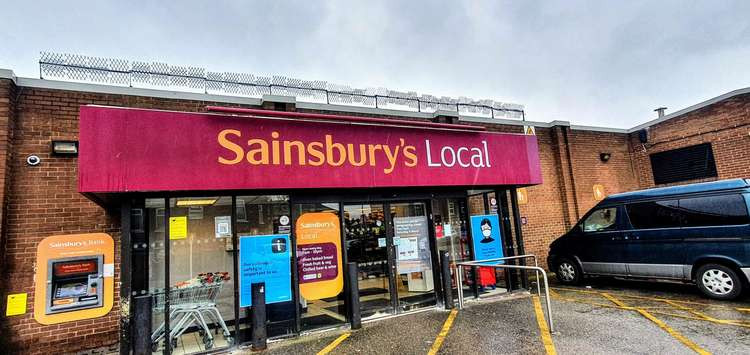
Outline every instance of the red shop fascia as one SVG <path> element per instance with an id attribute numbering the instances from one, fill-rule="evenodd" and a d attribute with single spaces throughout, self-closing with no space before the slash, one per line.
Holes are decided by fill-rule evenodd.
<path id="1" fill-rule="evenodd" d="M 121 284 L 121 304 L 130 306 L 130 312 L 123 312 L 125 345 L 134 348 L 141 343 L 150 342 L 142 330 L 155 328 L 154 301 L 151 297 L 156 285 L 169 288 L 178 280 L 170 276 L 170 267 L 178 262 L 168 249 L 159 251 L 152 235 L 154 216 L 148 213 L 148 201 L 159 200 L 168 212 L 156 221 L 162 225 L 164 243 L 170 244 L 169 210 L 181 199 L 199 200 L 207 196 L 230 196 L 232 231 L 226 252 L 235 259 L 233 275 L 237 275 L 238 217 L 237 196 L 286 196 L 287 211 L 296 211 L 305 204 L 336 203 L 343 218 L 346 204 L 379 204 L 383 206 L 411 202 L 424 203 L 425 213 L 430 219 L 429 230 L 435 270 L 433 277 L 436 306 L 443 305 L 436 241 L 444 232 L 435 219 L 432 207 L 438 200 L 453 199 L 465 210 L 470 198 L 479 196 L 486 213 L 498 213 L 506 236 L 503 241 L 506 257 L 523 251 L 515 189 L 542 183 L 536 136 L 489 132 L 480 126 L 322 114 L 209 107 L 208 112 L 196 113 L 99 106 L 82 106 L 80 112 L 79 161 L 79 192 L 102 205 L 121 207 L 122 219 Z M 241 321 L 246 314 L 237 301 L 240 286 L 234 277 L 234 308 L 228 323 L 235 345 L 250 340 L 242 336 Z M 305 330 L 301 314 L 297 275 L 292 261 L 294 308 L 284 335 Z M 294 221 L 297 216 L 291 212 L 290 240 L 294 251 Z M 347 245 L 344 221 L 341 217 L 342 245 Z"/>

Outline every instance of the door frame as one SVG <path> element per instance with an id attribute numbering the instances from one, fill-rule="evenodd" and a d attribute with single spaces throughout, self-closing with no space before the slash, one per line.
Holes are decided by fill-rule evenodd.
<path id="1" fill-rule="evenodd" d="M 428 229 L 427 229 L 433 278 L 433 290 L 432 292 L 435 296 L 435 307 L 443 306 L 442 297 L 442 276 L 440 272 L 439 259 L 437 249 L 437 243 L 433 224 L 434 218 L 432 212 L 432 199 L 413 199 L 409 200 L 394 201 L 397 203 L 420 203 L 424 204 L 424 210 L 427 221 Z M 394 242 L 392 240 L 395 236 L 395 232 L 393 229 L 393 223 L 390 213 L 391 200 L 385 203 L 388 212 L 387 217 L 388 226 L 391 230 L 388 238 L 391 244 Z M 393 302 L 396 310 L 396 314 L 407 313 L 411 311 L 404 311 L 401 306 L 399 301 L 397 288 L 393 288 L 392 293 L 392 297 L 395 301 Z M 391 269 L 391 273 L 395 283 L 398 279 L 397 269 L 396 265 L 397 261 L 395 246 L 392 247 L 393 254 L 392 259 L 393 265 Z M 386 232 L 389 233 L 387 228 Z"/>
<path id="2" fill-rule="evenodd" d="M 436 302 L 435 306 L 441 306 L 443 302 L 441 302 L 442 290 L 438 285 L 442 285 L 438 262 L 437 245 L 435 238 L 434 227 L 432 224 L 433 218 L 431 204 L 432 199 L 424 199 L 405 198 L 401 199 L 364 200 L 342 201 L 340 202 L 342 245 L 346 246 L 346 233 L 343 226 L 343 211 L 345 205 L 382 205 L 383 207 L 386 231 L 386 252 L 389 283 L 389 291 L 391 303 L 391 314 L 396 314 L 409 313 L 402 309 L 398 295 L 398 289 L 397 258 L 396 249 L 393 240 L 395 233 L 392 217 L 390 212 L 392 203 L 422 203 L 424 206 L 424 212 L 427 219 L 428 231 L 427 229 L 430 252 L 431 264 L 433 276 L 433 292 L 435 295 Z M 351 285 L 345 285 L 345 291 L 350 292 Z M 345 266 L 345 273 L 348 273 L 348 262 Z M 346 255 L 348 250 L 342 250 L 342 254 Z M 351 309 L 351 305 L 347 305 L 347 309 Z M 348 261 L 348 256 L 343 257 Z"/>

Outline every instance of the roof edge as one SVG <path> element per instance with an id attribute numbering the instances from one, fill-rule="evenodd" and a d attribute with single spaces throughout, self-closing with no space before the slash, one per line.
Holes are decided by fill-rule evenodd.
<path id="1" fill-rule="evenodd" d="M 737 89 L 688 107 L 674 112 L 634 127 L 627 130 L 627 133 L 632 133 L 637 131 L 663 122 L 686 114 L 736 96 L 750 93 L 750 86 L 745 88 Z"/>
<path id="2" fill-rule="evenodd" d="M 8 69 L 4 69 L 0 68 L 0 79 L 9 79 L 13 81 L 15 83 L 17 83 L 17 78 L 12 70 Z"/>
<path id="3" fill-rule="evenodd" d="M 254 98 L 191 92 L 129 87 L 100 84 L 17 77 L 12 70 L 0 68 L 0 79 L 10 79 L 18 86 L 23 86 L 36 88 L 125 95 L 203 101 L 236 104 L 261 105 L 265 98 Z M 568 126 L 572 129 L 590 131 L 629 134 L 686 114 L 736 96 L 750 93 L 750 87 L 731 91 L 628 129 L 580 125 L 572 125 L 567 121 L 553 121 L 549 122 L 531 121 L 523 121 L 460 115 L 460 121 L 490 124 L 522 126 L 526 125 L 546 128 L 561 125 Z M 300 108 L 382 115 L 390 115 L 428 119 L 433 118 L 437 113 L 418 112 L 388 109 L 303 102 L 296 101 L 296 106 Z"/>

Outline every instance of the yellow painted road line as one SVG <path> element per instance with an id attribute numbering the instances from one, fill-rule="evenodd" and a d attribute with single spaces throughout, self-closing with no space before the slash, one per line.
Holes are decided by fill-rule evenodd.
<path id="1" fill-rule="evenodd" d="M 714 322 L 712 323 L 737 326 L 746 328 L 750 328 L 750 324 L 746 324 L 744 320 L 731 320 L 715 319 L 704 315 L 700 317 L 696 316 L 692 316 L 682 315 L 661 311 L 664 308 L 648 307 L 637 307 L 621 306 L 613 304 L 606 304 L 579 299 L 563 297 L 558 294 L 553 294 L 553 298 L 564 301 L 585 304 L 593 306 L 616 309 L 636 311 L 639 309 L 650 311 L 650 313 L 692 320 Z M 666 309 L 673 309 L 676 307 L 670 307 Z M 621 300 L 617 299 L 615 300 L 619 301 Z"/>
<path id="2" fill-rule="evenodd" d="M 719 324 L 723 324 L 732 325 L 743 327 L 750 327 L 742 321 L 740 320 L 737 321 L 733 320 L 718 319 L 705 314 L 688 307 L 680 305 L 676 303 L 669 301 L 665 301 L 666 303 L 671 305 L 681 310 L 686 311 L 698 317 L 702 320 L 711 322 Z"/>
<path id="3" fill-rule="evenodd" d="M 693 342 L 675 330 L 659 319 L 654 316 L 646 310 L 634 307 L 629 307 L 615 297 L 610 294 L 602 292 L 601 295 L 620 307 L 633 309 L 649 320 L 654 323 L 673 337 L 695 352 L 702 355 L 708 355 L 710 353 Z"/>
<path id="4" fill-rule="evenodd" d="M 427 355 L 432 355 L 437 354 L 437 352 L 440 348 L 452 325 L 455 318 L 457 314 L 457 309 L 454 308 L 450 313 L 443 326 L 440 332 L 434 341 L 432 346 Z"/>
<path id="5" fill-rule="evenodd" d="M 609 300 L 613 303 L 623 308 L 631 308 L 623 303 L 623 302 L 611 295 L 607 293 L 603 292 L 601 293 L 600 293 L 603 297 Z"/>
<path id="6" fill-rule="evenodd" d="M 668 326 L 663 322 L 646 311 L 641 309 L 637 309 L 638 312 L 645 317 L 650 320 L 669 334 L 698 354 L 705 355 L 712 354 L 685 337 L 681 334 Z"/>
<path id="7" fill-rule="evenodd" d="M 750 312 L 750 308 L 742 308 L 720 305 L 701 302 L 678 300 L 661 297 L 654 297 L 642 296 L 619 293 L 611 292 L 607 292 L 614 295 L 618 297 L 627 299 L 630 298 L 642 300 L 648 300 L 661 302 L 672 301 L 670 302 L 681 303 L 691 305 L 697 305 L 708 308 L 716 308 L 729 309 L 739 311 Z M 599 294 L 599 291 L 589 290 L 584 290 L 568 288 L 555 287 L 550 290 L 557 290 L 574 292 L 592 294 Z"/>
<path id="8" fill-rule="evenodd" d="M 701 312 L 695 310 L 689 307 L 684 306 L 672 301 L 666 301 L 664 302 L 676 308 L 681 310 L 686 311 L 696 316 L 704 319 L 710 321 L 714 321 L 714 322 L 718 321 L 718 320 L 707 315 Z"/>
<path id="9" fill-rule="evenodd" d="M 746 324 L 739 320 L 727 320 L 710 318 L 708 319 L 702 317 L 682 315 L 660 311 L 651 311 L 652 314 L 666 315 L 667 316 L 680 318 L 701 321 L 710 322 L 718 324 L 738 326 L 739 327 L 750 328 L 750 324 Z"/>
<path id="10" fill-rule="evenodd" d="M 325 355 L 329 353 L 335 348 L 342 342 L 348 338 L 351 334 L 352 333 L 348 332 L 346 333 L 345 333 L 340 336 L 327 346 L 318 352 L 317 355 Z"/>
<path id="11" fill-rule="evenodd" d="M 533 296 L 532 298 L 537 321 L 540 330 L 542 341 L 546 351 L 547 355 L 556 355 L 556 351 L 548 326 L 547 322 L 544 317 L 541 304 L 538 296 Z"/>

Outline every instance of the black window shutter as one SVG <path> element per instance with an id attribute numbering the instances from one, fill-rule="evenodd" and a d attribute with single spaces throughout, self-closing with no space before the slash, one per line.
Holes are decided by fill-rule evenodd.
<path id="1" fill-rule="evenodd" d="M 710 143 L 696 145 L 672 150 L 651 154 L 650 159 L 655 184 L 663 184 L 691 180 L 717 177 L 717 171 L 711 145 Z"/>

